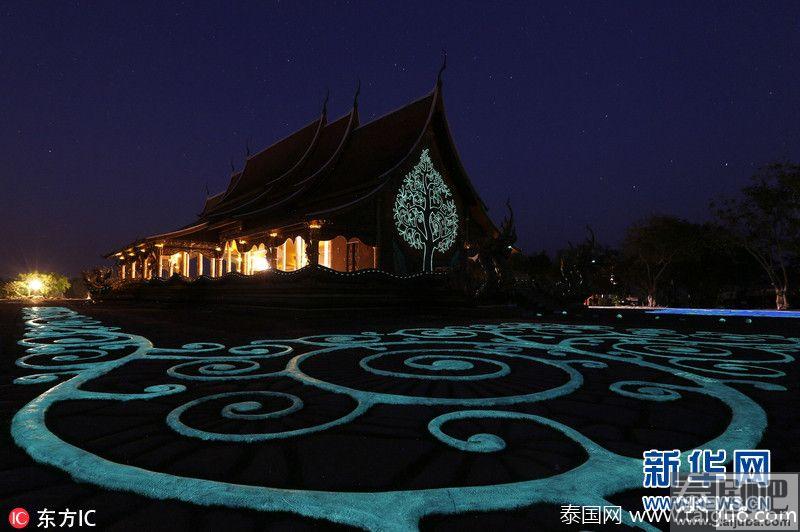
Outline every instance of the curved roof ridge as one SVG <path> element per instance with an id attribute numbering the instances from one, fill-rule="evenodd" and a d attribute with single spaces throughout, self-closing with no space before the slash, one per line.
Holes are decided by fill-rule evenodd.
<path id="1" fill-rule="evenodd" d="M 443 129 L 446 136 L 446 139 L 453 152 L 453 157 L 456 163 L 458 169 L 464 176 L 468 176 L 461 160 L 460 154 L 457 148 L 448 122 L 446 118 L 443 96 L 441 98 L 441 106 L 443 121 Z M 488 210 L 484 202 L 475 189 L 471 179 L 464 179 L 467 185 L 471 194 L 476 198 L 484 210 Z"/>
<path id="2" fill-rule="evenodd" d="M 298 184 L 304 184 L 312 182 L 318 176 L 329 167 L 332 162 L 339 156 L 355 128 L 353 126 L 358 120 L 359 116 L 357 106 L 353 106 L 349 115 L 348 125 L 342 138 L 336 149 L 328 160 L 318 169 L 312 174 Z M 242 217 L 260 213 L 271 209 L 281 205 L 295 198 L 307 190 L 308 186 L 303 186 L 288 196 L 270 204 L 254 210 L 237 214 L 236 217 Z M 336 121 L 340 120 L 348 115 L 342 115 L 344 116 Z"/>
<path id="3" fill-rule="evenodd" d="M 261 198 L 271 190 L 272 186 L 291 174 L 305 162 L 312 152 L 318 141 L 322 131 L 326 124 L 327 111 L 325 107 L 321 116 L 317 121 L 317 128 L 311 141 L 305 151 L 295 163 L 281 175 L 271 180 L 264 183 L 265 189 L 243 203 L 233 205 L 229 208 L 225 210 L 218 210 L 213 214 L 220 215 L 229 214 L 254 202 Z M 313 122 L 312 123 L 304 127 L 309 127 Z"/>
<path id="4" fill-rule="evenodd" d="M 405 106 L 401 107 L 396 110 L 386 114 L 381 117 L 369 123 L 373 123 L 401 109 L 422 101 L 427 98 L 431 97 L 431 105 L 425 121 L 417 138 L 404 156 L 399 159 L 397 163 L 380 175 L 377 180 L 378 184 L 365 194 L 351 201 L 341 205 L 307 213 L 305 214 L 310 217 L 335 211 L 352 205 L 370 197 L 376 193 L 384 187 L 395 170 L 399 167 L 416 151 L 422 140 L 431 122 L 438 104 L 441 98 L 441 82 L 437 81 L 433 91 Z"/>
<path id="5" fill-rule="evenodd" d="M 325 162 L 322 166 L 311 174 L 295 184 L 295 186 L 301 186 L 318 176 L 321 172 L 329 166 L 332 162 L 341 152 L 343 148 L 353 131 L 359 127 L 357 124 L 359 117 L 357 104 L 351 108 L 351 112 L 341 117 L 331 124 L 348 117 L 348 123 L 340 141 L 331 156 Z"/>
<path id="6" fill-rule="evenodd" d="M 317 139 L 320 131 L 326 122 L 326 111 L 324 108 L 319 117 L 299 129 L 284 137 L 265 148 L 247 158 L 245 166 L 234 183 L 233 179 L 231 184 L 225 192 L 224 190 L 224 195 L 217 203 L 209 214 L 223 214 L 229 210 L 223 211 L 218 209 L 235 195 L 249 164 L 257 158 L 263 156 L 269 151 L 279 146 L 312 127 L 316 125 L 315 132 L 308 146 L 299 159 L 301 159 L 306 156 L 313 146 Z M 299 161 L 297 161 L 290 169 L 296 167 Z"/>

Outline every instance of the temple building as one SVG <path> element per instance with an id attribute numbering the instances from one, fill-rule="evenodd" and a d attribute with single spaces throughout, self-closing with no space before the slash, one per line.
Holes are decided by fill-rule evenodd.
<path id="1" fill-rule="evenodd" d="M 440 78 L 431 93 L 368 123 L 360 123 L 357 92 L 350 113 L 329 122 L 326 102 L 319 116 L 304 127 L 247 159 L 242 170 L 233 174 L 225 191 L 207 198 L 196 221 L 181 228 L 137 240 L 105 256 L 116 260 L 116 270 L 122 280 L 136 280 L 172 277 L 218 277 L 235 272 L 246 276 L 274 270 L 289 272 L 314 264 L 342 272 L 375 269 L 398 275 L 445 270 L 469 259 L 475 242 L 498 234 L 463 167 L 446 121 Z"/>

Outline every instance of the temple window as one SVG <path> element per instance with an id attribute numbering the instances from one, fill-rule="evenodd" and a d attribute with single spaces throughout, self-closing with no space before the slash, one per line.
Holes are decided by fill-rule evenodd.
<path id="1" fill-rule="evenodd" d="M 253 273 L 264 271 L 271 268 L 267 258 L 267 251 L 263 243 L 256 247 L 254 246 L 250 251 L 250 257 L 251 269 Z"/>
<path id="2" fill-rule="evenodd" d="M 293 271 L 301 268 L 307 265 L 306 248 L 305 240 L 298 235 L 295 239 L 287 239 L 284 243 L 277 247 L 277 268 L 283 271 Z"/>
<path id="3" fill-rule="evenodd" d="M 353 271 L 372 268 L 377 268 L 377 248 L 363 243 L 360 239 L 354 238 L 347 241 L 346 265 L 347 271 Z"/>
<path id="4" fill-rule="evenodd" d="M 319 265 L 327 267 L 339 271 L 345 272 L 371 268 L 377 268 L 377 247 L 367 245 L 357 238 L 350 239 L 349 241 L 343 236 L 338 236 L 333 239 L 319 242 Z"/>

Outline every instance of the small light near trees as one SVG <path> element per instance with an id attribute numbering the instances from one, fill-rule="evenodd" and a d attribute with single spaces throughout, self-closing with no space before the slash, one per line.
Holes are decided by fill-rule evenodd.
<path id="1" fill-rule="evenodd" d="M 29 290 L 33 293 L 37 293 L 41 291 L 44 286 L 42 280 L 37 277 L 32 277 L 34 278 L 29 279 L 27 285 Z"/>
<path id="2" fill-rule="evenodd" d="M 20 274 L 14 279 L 0 285 L 0 297 L 5 297 L 13 299 L 40 298 L 55 298 L 64 297 L 65 292 L 70 288 L 70 281 L 65 277 L 55 273 L 31 272 Z"/>

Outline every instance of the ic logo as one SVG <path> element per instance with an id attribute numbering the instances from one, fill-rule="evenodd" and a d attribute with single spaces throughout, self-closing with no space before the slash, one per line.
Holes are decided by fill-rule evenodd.
<path id="1" fill-rule="evenodd" d="M 8 519 L 11 526 L 16 529 L 20 529 L 24 528 L 28 525 L 29 521 L 29 515 L 27 511 L 23 508 L 18 507 L 12 510 L 9 515 Z"/>

